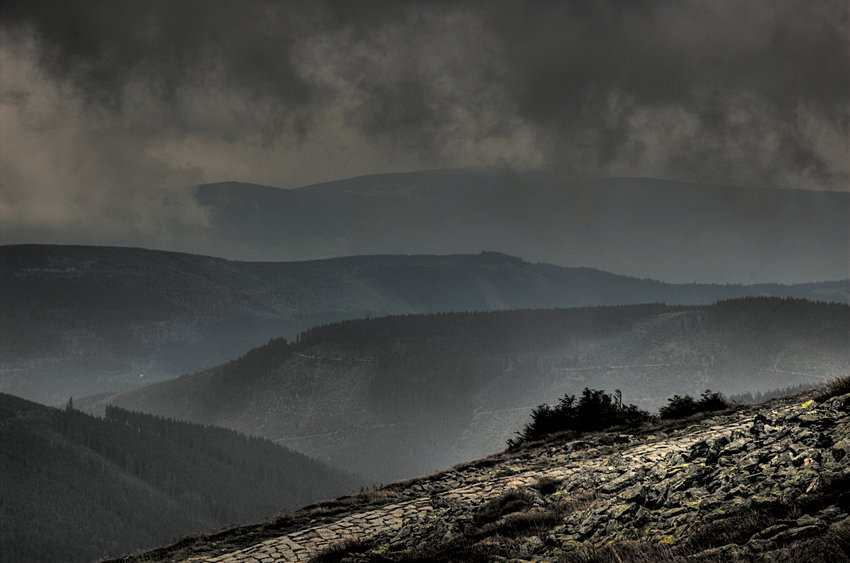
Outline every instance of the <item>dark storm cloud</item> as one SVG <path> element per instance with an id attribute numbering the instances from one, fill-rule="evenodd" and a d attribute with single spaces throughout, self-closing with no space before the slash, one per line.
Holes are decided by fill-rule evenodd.
<path id="1" fill-rule="evenodd" d="M 163 104 L 161 109 L 181 125 L 180 113 L 167 111 L 190 103 L 198 89 L 221 89 L 259 104 L 270 113 L 266 126 L 285 124 L 285 116 L 314 103 L 335 103 L 335 96 L 294 59 L 305 56 L 298 49 L 314 49 L 313 41 L 323 37 L 337 44 L 325 54 L 353 84 L 363 112 L 349 121 L 368 133 L 417 138 L 445 128 L 453 107 L 472 107 L 487 100 L 487 90 L 495 89 L 510 102 L 498 110 L 514 113 L 568 143 L 569 132 L 597 130 L 588 142 L 601 152 L 596 160 L 607 162 L 628 135 L 626 121 L 638 107 L 676 105 L 695 115 L 709 135 L 729 132 L 725 120 L 739 93 L 757 95 L 765 119 L 781 119 L 805 103 L 826 117 L 835 117 L 848 100 L 847 11 L 842 2 L 773 1 L 753 2 L 563 2 L 236 2 L 222 0 L 198 2 L 7 2 L 3 12 L 7 28 L 28 24 L 42 43 L 41 63 L 54 75 L 72 81 L 89 100 L 120 108 L 129 82 L 142 81 Z M 612 95 L 624 97 L 623 106 L 612 109 Z"/>
<path id="2" fill-rule="evenodd" d="M 671 173 L 696 178 L 716 175 L 698 163 L 715 160 L 717 167 L 734 164 L 727 181 L 767 182 L 778 181 L 790 170 L 812 169 L 823 177 L 847 174 L 834 171 L 795 122 L 803 111 L 807 118 L 833 123 L 846 141 L 848 86 L 847 11 L 840 3 L 776 2 L 720 2 L 692 2 L 552 3 L 549 10 L 536 10 L 537 3 L 505 20 L 497 13 L 492 20 L 503 45 L 513 45 L 504 52 L 511 67 L 509 89 L 521 115 L 551 132 L 550 142 L 561 150 L 579 150 L 602 170 L 618 158 L 640 158 L 642 129 L 652 129 L 653 122 L 640 127 L 640 115 L 660 120 L 672 109 L 693 122 L 687 135 L 672 135 L 664 151 Z M 778 146 L 765 156 L 760 141 L 775 134 Z M 743 162 L 735 155 L 749 148 Z M 589 145 L 584 147 L 573 139 L 578 137 Z M 769 171 L 776 166 L 779 177 Z"/>
<path id="3" fill-rule="evenodd" d="M 2 7 L 4 141 L 13 135 L 17 146 L 2 153 L 4 182 L 0 211 L 26 215 L 28 201 L 50 200 L 59 193 L 78 210 L 93 200 L 106 210 L 129 200 L 143 210 L 151 198 L 134 196 L 150 187 L 231 178 L 288 186 L 370 172 L 430 167 L 500 164 L 555 167 L 577 175 L 641 175 L 727 183 L 846 189 L 848 180 L 848 10 L 845 2 L 800 0 L 624 1 L 339 2 L 181 1 L 126 2 L 6 1 Z"/>
<path id="4" fill-rule="evenodd" d="M 310 10 L 288 10 L 288 4 L 225 2 L 221 1 L 187 2 L 154 1 L 150 2 L 36 2 L 7 2 L 4 7 L 5 28 L 32 32 L 40 49 L 39 62 L 48 73 L 75 86 L 88 104 L 116 111 L 128 111 L 128 88 L 143 88 L 160 103 L 158 111 L 169 119 L 155 124 L 194 127 L 203 125 L 184 122 L 181 112 L 199 90 L 225 90 L 252 102 L 274 101 L 274 108 L 297 108 L 316 95 L 313 88 L 291 64 L 293 44 L 311 22 Z"/>

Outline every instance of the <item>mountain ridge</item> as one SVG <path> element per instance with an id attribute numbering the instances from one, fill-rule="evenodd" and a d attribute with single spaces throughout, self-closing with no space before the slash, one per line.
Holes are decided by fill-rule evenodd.
<path id="1" fill-rule="evenodd" d="M 669 284 L 652 280 L 631 278 L 588 268 L 568 268 L 530 262 L 501 253 L 487 252 L 470 255 L 381 255 L 294 262 L 239 262 L 211 257 L 136 248 L 38 245 L 0 246 L 0 390 L 51 404 L 63 404 L 69 397 L 126 389 L 206 368 L 228 360 L 274 337 L 294 338 L 298 332 L 318 324 L 352 318 L 384 316 L 388 314 L 625 304 L 638 302 L 707 303 L 726 298 L 761 294 L 850 302 L 850 284 L 839 281 L 797 286 L 755 285 Z"/>
<path id="2" fill-rule="evenodd" d="M 845 277 L 850 263 L 847 259 L 850 193 L 835 191 L 815 192 L 796 189 L 710 185 L 646 178 L 570 178 L 551 173 L 500 169 L 452 169 L 358 176 L 286 190 L 250 184 L 221 182 L 192 188 L 192 195 L 212 219 L 204 230 L 177 230 L 180 249 L 232 258 L 295 260 L 371 254 L 446 254 L 498 250 L 536 261 L 557 264 L 579 264 L 640 277 L 661 278 L 680 283 L 689 281 L 754 283 L 776 281 L 790 283 Z M 800 279 L 801 272 L 811 272 L 810 280 Z"/>
<path id="3" fill-rule="evenodd" d="M 571 178 L 553 172 L 494 169 L 455 169 L 368 175 L 287 189 L 237 182 L 223 182 L 173 189 L 173 196 L 192 211 L 190 222 L 180 217 L 160 217 L 150 229 L 95 236 L 81 228 L 51 235 L 53 239 L 34 239 L 30 232 L 5 232 L 5 242 L 80 242 L 156 248 L 244 260 L 286 261 L 375 254 L 450 254 L 497 250 L 538 262 L 566 265 L 578 264 L 632 276 L 682 283 L 693 281 L 720 283 L 797 283 L 846 277 L 850 267 L 847 250 L 850 245 L 850 192 L 711 185 L 647 178 Z"/>

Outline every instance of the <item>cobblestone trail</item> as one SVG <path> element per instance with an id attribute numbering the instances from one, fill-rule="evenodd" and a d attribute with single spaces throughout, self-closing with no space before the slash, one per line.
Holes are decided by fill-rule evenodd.
<path id="1" fill-rule="evenodd" d="M 748 428 L 753 422 L 753 412 L 742 412 L 703 420 L 697 425 L 677 431 L 669 436 L 656 434 L 642 437 L 637 442 L 629 443 L 630 437 L 622 436 L 624 443 L 611 446 L 596 446 L 584 449 L 553 447 L 526 457 L 519 457 L 486 469 L 474 468 L 459 471 L 453 476 L 461 481 L 459 485 L 436 494 L 422 490 L 422 497 L 343 516 L 331 524 L 309 527 L 240 550 L 210 558 L 190 558 L 185 561 L 209 561 L 219 563 L 263 563 L 283 561 L 292 562 L 307 561 L 322 550 L 346 540 L 361 540 L 380 534 L 385 534 L 400 530 L 403 526 L 418 522 L 424 523 L 442 502 L 460 502 L 475 505 L 485 502 L 512 488 L 530 486 L 543 479 L 549 478 L 562 480 L 578 472 L 592 470 L 599 472 L 610 470 L 612 480 L 623 471 L 606 465 L 612 455 L 620 456 L 619 466 L 648 469 L 674 453 L 686 452 L 692 445 L 701 441 L 711 442 L 715 438 Z M 781 407 L 786 410 L 793 409 L 794 405 Z"/>

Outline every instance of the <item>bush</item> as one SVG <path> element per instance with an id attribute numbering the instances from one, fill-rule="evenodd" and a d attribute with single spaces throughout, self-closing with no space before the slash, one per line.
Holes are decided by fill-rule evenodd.
<path id="1" fill-rule="evenodd" d="M 849 374 L 835 378 L 825 383 L 818 391 L 814 398 L 816 401 L 821 402 L 825 401 L 832 397 L 845 394 L 850 392 L 850 374 Z"/>
<path id="2" fill-rule="evenodd" d="M 659 409 L 660 419 L 672 419 L 683 418 L 699 412 L 711 412 L 725 409 L 730 406 L 728 402 L 722 394 L 718 392 L 713 393 L 709 390 L 706 390 L 698 401 L 688 395 L 683 396 L 675 395 L 668 399 L 668 405 Z"/>
<path id="3" fill-rule="evenodd" d="M 477 508 L 473 518 L 473 522 L 477 527 L 498 520 L 508 514 L 528 510 L 532 505 L 534 498 L 528 493 L 524 491 L 516 489 L 512 489 L 505 492 L 493 499 L 486 502 Z"/>
<path id="4" fill-rule="evenodd" d="M 618 390 L 614 396 L 601 390 L 585 388 L 577 402 L 575 395 L 565 395 L 554 408 L 543 404 L 532 410 L 532 422 L 507 443 L 511 449 L 527 441 L 538 439 L 556 432 L 571 431 L 578 433 L 601 430 L 620 425 L 634 426 L 650 419 L 650 414 L 632 405 L 623 405 Z"/>

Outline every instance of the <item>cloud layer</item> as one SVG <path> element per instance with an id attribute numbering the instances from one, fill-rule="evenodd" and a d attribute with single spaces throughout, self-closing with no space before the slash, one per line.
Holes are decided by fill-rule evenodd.
<path id="1" fill-rule="evenodd" d="M 2 90 L 0 97 L 0 223 L 37 232 L 77 227 L 94 231 L 164 231 L 169 213 L 201 226 L 207 218 L 189 202 L 175 202 L 169 187 L 230 179 L 289 187 L 366 173 L 437 167 L 500 165 L 555 168 L 569 174 L 646 176 L 731 184 L 846 190 L 850 176 L 848 165 L 848 8 L 841 0 L 680 1 L 520 2 L 305 1 L 301 2 L 219 1 L 85 2 L 10 0 L 3 3 L 0 51 Z"/>

